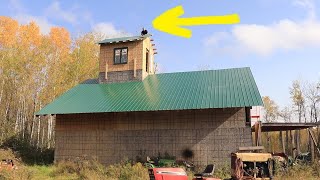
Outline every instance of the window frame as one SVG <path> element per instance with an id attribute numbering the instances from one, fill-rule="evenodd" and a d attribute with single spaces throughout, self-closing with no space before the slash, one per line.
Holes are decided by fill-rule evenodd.
<path id="1" fill-rule="evenodd" d="M 114 48 L 114 54 L 113 59 L 114 65 L 125 64 L 129 63 L 128 62 L 128 47 L 121 47 L 119 48 Z M 122 56 L 122 50 L 125 49 L 127 50 L 127 61 L 125 62 L 121 62 Z M 116 57 L 115 53 L 117 52 L 115 51 L 120 49 L 121 50 L 120 53 L 120 62 L 118 63 L 116 63 L 115 59 Z"/>
<path id="2" fill-rule="evenodd" d="M 251 119 L 252 121 L 251 115 L 251 111 L 252 107 L 245 107 L 245 122 L 246 126 L 250 126 L 251 128 Z"/>

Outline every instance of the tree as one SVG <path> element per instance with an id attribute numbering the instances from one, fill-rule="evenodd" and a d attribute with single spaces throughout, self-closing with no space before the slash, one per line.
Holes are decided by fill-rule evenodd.
<path id="1" fill-rule="evenodd" d="M 318 104 L 320 101 L 320 83 L 308 83 L 306 87 L 306 91 L 305 96 L 310 108 L 310 121 L 313 122 L 318 122 Z"/>
<path id="2" fill-rule="evenodd" d="M 305 100 L 303 92 L 301 88 L 301 82 L 297 80 L 296 80 L 294 81 L 293 81 L 291 89 L 290 87 L 290 92 L 292 100 L 294 105 L 297 109 L 296 110 L 298 114 L 298 119 L 300 124 L 302 121 L 302 117 L 304 114 L 305 120 L 306 123 L 306 118 L 305 114 L 306 110 L 305 105 Z M 296 145 L 297 153 L 300 154 L 300 131 L 299 129 L 296 133 Z"/>
<path id="3" fill-rule="evenodd" d="M 23 140 L 27 140 L 32 144 L 40 148 L 50 147 L 54 146 L 54 124 L 55 118 L 51 116 L 41 117 L 36 117 L 35 113 L 45 105 L 70 88 L 83 81 L 89 78 L 97 77 L 98 71 L 99 46 L 96 43 L 100 37 L 93 33 L 88 33 L 73 39 L 65 28 L 59 27 L 53 27 L 48 35 L 41 34 L 39 26 L 34 22 L 30 22 L 29 24 L 21 25 L 15 20 L 8 17 L 0 16 L 0 144 L 6 139 L 12 136 L 17 136 Z"/>
<path id="4" fill-rule="evenodd" d="M 299 123 L 303 122 L 302 121 L 302 116 L 305 109 L 304 104 L 305 106 L 305 99 L 301 88 L 301 84 L 300 81 L 296 80 L 294 82 L 293 80 L 292 87 L 290 89 L 290 93 L 293 103 L 296 107 L 297 108 L 298 116 Z"/>
<path id="5" fill-rule="evenodd" d="M 291 117 L 292 117 L 291 113 L 292 115 L 292 110 L 288 107 L 284 107 L 279 113 L 279 115 L 282 119 L 283 117 L 284 122 L 289 123 L 287 122 L 291 122 Z"/>
<path id="6" fill-rule="evenodd" d="M 264 120 L 267 122 L 271 122 L 275 121 L 278 115 L 278 106 L 269 96 L 266 96 L 262 97 L 262 98 L 264 105 Z"/>

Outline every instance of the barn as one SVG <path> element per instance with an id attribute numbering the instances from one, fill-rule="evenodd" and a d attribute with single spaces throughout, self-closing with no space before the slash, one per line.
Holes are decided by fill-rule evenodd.
<path id="1" fill-rule="evenodd" d="M 238 68 L 214 70 L 170 73 L 154 74 L 154 57 L 157 53 L 150 34 L 148 35 L 108 39 L 99 42 L 100 46 L 99 74 L 96 79 L 90 79 L 72 88 L 39 111 L 36 115 L 54 115 L 56 119 L 55 130 L 55 161 L 66 159 L 72 159 L 84 156 L 91 156 L 97 158 L 102 163 L 107 165 L 119 162 L 126 159 L 133 160 L 142 159 L 148 156 L 168 155 L 183 159 L 183 152 L 192 151 L 194 155 L 190 160 L 199 165 L 205 165 L 210 163 L 221 164 L 229 162 L 230 153 L 235 151 L 241 146 L 252 146 L 250 110 L 253 106 L 262 106 L 262 100 L 250 68 Z"/>

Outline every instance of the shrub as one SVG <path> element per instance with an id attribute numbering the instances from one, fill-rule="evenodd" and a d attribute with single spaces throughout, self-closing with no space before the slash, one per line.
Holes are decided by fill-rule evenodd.
<path id="1" fill-rule="evenodd" d="M 223 165 L 217 168 L 217 170 L 216 168 L 214 172 L 214 176 L 219 178 L 222 179 L 227 179 L 231 178 L 230 174 L 231 168 L 229 164 L 224 164 L 226 165 Z"/>
<path id="2" fill-rule="evenodd" d="M 21 159 L 25 164 L 32 165 L 48 165 L 53 163 L 54 157 L 54 149 L 41 149 L 31 145 L 30 144 L 27 140 L 20 139 L 19 136 L 12 136 L 12 137 L 6 140 L 0 147 L 7 150 L 10 149 L 14 152 L 15 156 L 21 158 Z"/>
<path id="3" fill-rule="evenodd" d="M 320 168 L 318 163 L 316 163 L 309 165 L 305 164 L 299 165 L 301 164 L 297 164 L 288 168 L 289 169 L 285 172 L 281 172 L 275 177 L 278 177 L 280 179 L 302 179 L 300 180 L 309 179 L 320 179 Z"/>

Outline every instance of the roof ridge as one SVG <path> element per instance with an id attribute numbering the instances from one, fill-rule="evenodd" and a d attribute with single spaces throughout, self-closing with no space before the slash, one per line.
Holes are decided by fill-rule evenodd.
<path id="1" fill-rule="evenodd" d="M 231 70 L 242 69 L 247 69 L 247 68 L 251 70 L 250 67 L 236 67 L 232 68 L 229 68 L 217 69 L 201 70 L 188 71 L 172 72 L 168 72 L 155 74 L 151 74 L 151 76 L 154 75 L 171 74 L 186 73 L 191 73 L 200 72 L 215 71 Z"/>

